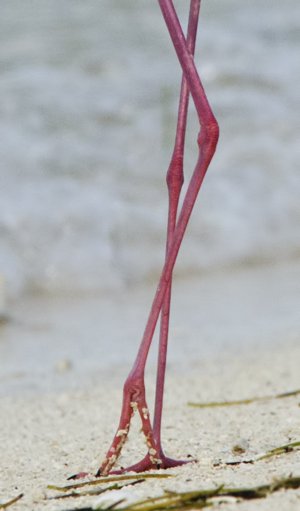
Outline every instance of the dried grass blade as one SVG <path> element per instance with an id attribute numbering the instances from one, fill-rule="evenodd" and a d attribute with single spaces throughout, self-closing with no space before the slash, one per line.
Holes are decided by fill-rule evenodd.
<path id="1" fill-rule="evenodd" d="M 121 481 L 142 479 L 159 478 L 166 479 L 164 478 L 175 477 L 171 474 L 161 474 L 153 473 L 155 474 L 144 473 L 140 473 L 142 474 L 134 475 L 108 476 L 87 481 L 72 484 L 64 485 L 66 486 L 47 485 L 47 489 L 63 492 L 67 492 L 73 489 L 79 489 L 88 486 L 95 486 L 101 484 L 106 484 L 112 482 L 116 482 Z"/>
<path id="2" fill-rule="evenodd" d="M 295 390 L 286 392 L 270 396 L 258 396 L 246 399 L 227 401 L 214 401 L 205 403 L 189 402 L 187 404 L 192 407 L 203 408 L 226 407 L 228 406 L 247 405 L 256 402 L 260 402 L 286 398 L 293 397 L 300 394 L 300 388 Z"/>
<path id="3" fill-rule="evenodd" d="M 24 494 L 22 493 L 17 496 L 11 499 L 10 500 L 3 503 L 0 503 L 0 510 L 2 509 L 6 509 L 17 502 L 22 498 Z"/>

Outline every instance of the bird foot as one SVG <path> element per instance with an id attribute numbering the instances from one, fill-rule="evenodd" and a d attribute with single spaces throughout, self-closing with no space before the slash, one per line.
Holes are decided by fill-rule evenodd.
<path id="1" fill-rule="evenodd" d="M 141 461 L 128 467 L 115 470 L 109 472 L 109 475 L 116 475 L 131 472 L 141 473 L 150 470 L 156 470 L 172 468 L 196 461 L 195 459 L 185 460 L 179 460 L 173 459 L 168 457 L 163 454 L 160 454 L 159 459 L 160 462 L 158 463 L 153 462 L 153 461 L 148 453 Z M 101 476 L 101 473 L 98 473 L 97 476 Z"/>
<path id="2" fill-rule="evenodd" d="M 195 460 L 175 460 L 165 456 L 159 443 L 157 444 L 154 438 L 152 426 L 150 421 L 149 412 L 145 396 L 145 390 L 143 377 L 131 373 L 125 383 L 124 388 L 123 402 L 119 426 L 112 443 L 101 466 L 95 475 L 97 477 L 101 477 L 114 474 L 121 474 L 130 471 L 140 473 L 148 470 L 159 469 L 166 469 L 182 465 Z M 121 468 L 116 470 L 112 470 L 128 437 L 131 419 L 135 411 L 139 413 L 142 424 L 142 430 L 146 443 L 148 452 L 144 458 L 139 462 L 126 468 Z M 68 478 L 74 480 L 84 478 L 92 475 L 85 472 L 81 472 Z"/>
<path id="3" fill-rule="evenodd" d="M 168 457 L 163 454 L 160 455 L 160 463 L 154 463 L 151 459 L 148 453 L 141 461 L 126 468 L 122 467 L 118 469 L 110 471 L 109 474 L 105 474 L 105 476 L 114 475 L 120 475 L 129 472 L 133 472 L 138 473 L 145 472 L 149 470 L 156 470 L 172 468 L 184 465 L 188 463 L 196 462 L 197 460 L 193 458 L 186 460 L 181 460 L 173 459 Z M 94 477 L 94 475 L 90 473 L 86 472 L 80 472 L 69 477 L 68 480 L 76 480 L 88 477 Z M 100 469 L 95 476 L 100 478 L 102 475 Z"/>

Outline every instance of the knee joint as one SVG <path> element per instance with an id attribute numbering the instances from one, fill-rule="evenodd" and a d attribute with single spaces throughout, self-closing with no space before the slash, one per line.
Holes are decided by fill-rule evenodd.
<path id="1" fill-rule="evenodd" d="M 183 158 L 180 156 L 173 156 L 167 172 L 166 179 L 167 185 L 169 189 L 173 188 L 172 189 L 176 188 L 180 190 L 183 184 L 184 179 L 183 170 Z"/>
<path id="2" fill-rule="evenodd" d="M 123 389 L 123 393 L 126 395 L 130 396 L 130 399 L 137 400 L 143 392 L 144 390 L 144 382 L 142 378 L 140 378 L 129 376 L 125 382 Z"/>
<path id="3" fill-rule="evenodd" d="M 198 137 L 198 143 L 200 150 L 204 151 L 209 150 L 210 154 L 214 152 L 217 145 L 218 140 L 219 136 L 219 125 L 215 119 L 201 127 Z"/>

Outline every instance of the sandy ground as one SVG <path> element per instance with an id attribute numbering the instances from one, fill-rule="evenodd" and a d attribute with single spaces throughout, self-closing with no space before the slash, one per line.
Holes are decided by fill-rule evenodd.
<path id="1" fill-rule="evenodd" d="M 168 374 L 163 430 L 164 449 L 170 456 L 185 458 L 192 455 L 198 461 L 169 471 L 174 477 L 167 480 L 149 480 L 132 488 L 132 495 L 141 498 L 159 495 L 166 489 L 180 491 L 213 487 L 222 484 L 233 486 L 250 486 L 271 482 L 274 478 L 300 475 L 300 450 L 251 464 L 225 465 L 229 461 L 239 458 L 233 452 L 233 446 L 241 445 L 245 451 L 241 457 L 249 458 L 286 443 L 300 440 L 300 396 L 222 408 L 197 409 L 186 405 L 189 400 L 203 402 L 218 400 L 242 399 L 257 396 L 271 395 L 300 388 L 300 347 L 298 331 L 272 343 L 250 344 L 245 349 L 215 350 L 202 359 L 189 356 L 191 366 L 171 364 Z M 22 492 L 25 496 L 11 508 L 17 511 L 34 510 L 65 510 L 93 505 L 98 497 L 86 497 L 58 501 L 46 499 L 55 494 L 45 488 L 50 483 L 64 485 L 68 476 L 82 470 L 95 472 L 108 447 L 117 425 L 121 402 L 121 374 L 103 369 L 81 384 L 79 380 L 76 387 L 62 386 L 28 392 L 24 378 L 24 393 L 20 374 L 18 392 L 12 386 L 0 400 L 1 425 L 0 434 L 1 456 L 0 499 L 5 500 Z M 289 490 L 274 494 L 265 499 L 245 502 L 228 502 L 222 506 L 227 510 L 300 510 L 300 490 Z M 146 449 L 136 420 L 120 461 L 123 466 L 138 461 Z M 149 405 L 153 402 L 153 384 L 150 370 L 148 387 Z M 76 379 L 76 371 L 71 367 L 60 368 L 67 375 Z M 278 327 L 278 335 L 283 333 Z"/>
<path id="2" fill-rule="evenodd" d="M 173 456 L 193 456 L 199 461 L 170 471 L 175 477 L 168 480 L 151 480 L 131 489 L 137 497 L 153 496 L 161 493 L 163 489 L 184 490 L 210 487 L 224 483 L 231 486 L 263 484 L 277 477 L 300 475 L 300 450 L 249 465 L 228 466 L 221 464 L 234 458 L 232 448 L 237 444 L 242 445 L 246 451 L 243 456 L 251 457 L 282 444 L 300 439 L 299 427 L 300 419 L 299 396 L 284 399 L 225 408 L 199 409 L 187 407 L 187 399 L 202 401 L 221 399 L 237 399 L 291 390 L 300 387 L 299 366 L 300 349 L 293 344 L 276 349 L 273 353 L 265 352 L 257 353 L 248 358 L 238 357 L 232 360 L 216 360 L 189 375 L 171 375 L 168 380 L 164 426 L 164 443 L 166 452 Z M 120 393 L 108 379 L 92 389 L 82 392 L 69 392 L 23 399 L 1 398 L 1 415 L 4 426 L 1 430 L 1 496 L 9 498 L 23 491 L 25 497 L 13 507 L 16 511 L 29 509 L 63 510 L 92 504 L 97 498 L 71 499 L 67 502 L 45 500 L 45 496 L 54 495 L 45 489 L 48 483 L 65 484 L 68 475 L 80 470 L 95 471 L 104 454 L 116 426 L 120 407 Z M 273 495 L 264 500 L 224 505 L 225 509 L 265 510 L 270 509 L 300 509 L 300 490 L 291 490 Z M 145 450 L 140 433 L 134 428 L 121 460 L 123 465 L 139 460 Z"/>

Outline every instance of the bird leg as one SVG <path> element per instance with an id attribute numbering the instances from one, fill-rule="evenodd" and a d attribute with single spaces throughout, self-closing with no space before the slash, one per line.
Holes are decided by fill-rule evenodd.
<path id="1" fill-rule="evenodd" d="M 171 245 L 175 229 L 179 199 L 184 179 L 183 168 L 183 161 L 189 97 L 189 91 L 186 79 L 183 74 L 181 85 L 179 106 L 178 110 L 176 134 L 174 147 L 166 178 L 168 189 L 169 201 L 167 231 L 166 252 L 166 259 Z M 164 299 L 161 311 L 160 322 L 160 332 L 158 356 L 156 388 L 153 428 L 153 436 L 160 462 L 159 468 L 167 468 L 180 465 L 187 462 L 182 460 L 176 460 L 166 457 L 163 451 L 161 443 L 161 424 L 163 401 L 168 339 L 172 282 L 172 275 L 170 280 Z M 194 55 L 200 8 L 200 0 L 191 0 L 186 43 L 189 53 Z M 127 470 L 138 471 L 150 469 L 156 467 L 148 452 L 144 459 L 138 463 L 127 468 Z"/>
<path id="2" fill-rule="evenodd" d="M 167 182 L 169 198 L 166 250 L 166 260 L 173 240 L 173 237 L 176 226 L 177 213 L 180 194 L 184 180 L 183 163 L 185 139 L 189 98 L 189 88 L 185 77 L 183 73 L 181 85 L 180 98 L 178 112 L 175 142 L 173 153 L 167 174 Z M 168 340 L 172 283 L 172 274 L 170 280 L 164 299 L 161 312 L 160 325 L 160 332 L 158 356 L 156 387 L 153 427 L 153 434 L 159 453 L 160 458 L 165 466 L 171 466 L 180 464 L 180 461 L 167 458 L 164 454 L 161 443 L 161 425 L 166 366 Z M 194 56 L 200 8 L 200 0 L 191 0 L 186 43 L 189 53 Z"/>
<path id="3" fill-rule="evenodd" d="M 165 297 L 170 285 L 173 269 L 182 240 L 196 199 L 208 167 L 216 149 L 219 133 L 218 125 L 207 99 L 199 76 L 196 69 L 193 58 L 188 49 L 172 0 L 158 0 L 181 66 L 196 108 L 199 120 L 200 130 L 198 137 L 199 155 L 194 172 L 188 186 L 187 190 L 167 254 L 166 259 L 138 353 L 132 369 L 124 385 L 124 397 L 120 425 L 107 456 L 98 473 L 103 475 L 109 473 L 127 437 L 129 426 L 127 419 L 131 417 L 130 403 L 136 402 L 141 418 L 143 417 L 142 406 L 149 410 L 145 404 L 144 373 L 147 357 L 156 325 Z M 153 467 L 162 465 L 158 446 L 155 440 L 148 413 L 146 419 L 142 420 L 143 430 L 148 446 L 148 455 Z M 143 470 L 145 466 L 145 460 L 139 464 L 129 468 L 132 470 Z M 120 430 L 125 430 L 119 438 Z M 125 428 L 121 427 L 125 424 Z"/>
<path id="4" fill-rule="evenodd" d="M 137 356 L 131 371 L 125 382 L 123 392 L 123 402 L 119 426 L 107 455 L 96 475 L 107 475 L 111 470 L 120 454 L 127 437 L 133 412 L 138 410 L 142 423 L 142 430 L 146 439 L 148 454 L 141 462 L 126 469 L 138 472 L 147 469 L 179 465 L 184 462 L 172 460 L 164 457 L 160 442 L 160 428 L 166 352 L 166 333 L 161 336 L 161 341 L 164 345 L 158 364 L 157 388 L 155 406 L 155 434 L 152 428 L 145 396 L 144 376 L 146 361 L 158 319 L 164 304 L 164 313 L 168 316 L 172 274 L 180 246 L 195 202 L 207 170 L 216 148 L 219 132 L 218 125 L 207 99 L 191 53 L 186 41 L 179 21 L 172 0 L 158 0 L 185 78 L 199 118 L 200 130 L 197 140 L 199 148 L 199 156 L 192 176 L 186 192 L 178 219 L 176 219 L 179 194 L 181 187 L 182 175 L 174 161 L 181 161 L 176 154 L 167 177 L 169 189 L 170 205 L 168 228 L 168 239 L 165 262 Z M 191 0 L 191 7 L 195 14 L 200 0 Z M 179 129 L 185 131 L 186 116 L 182 116 L 183 125 Z M 181 106 L 185 104 L 182 98 Z M 163 323 L 162 330 L 167 324 Z"/>
<path id="5" fill-rule="evenodd" d="M 119 427 L 106 457 L 99 470 L 97 475 L 103 475 L 109 473 L 117 458 L 127 437 L 132 413 L 129 407 L 128 396 L 132 395 L 130 401 L 135 403 L 135 407 L 139 412 L 142 419 L 142 430 L 146 439 L 148 450 L 146 457 L 138 463 L 125 469 L 140 472 L 150 468 L 166 468 L 184 463 L 184 461 L 170 459 L 164 455 L 161 445 L 161 422 L 165 368 L 166 362 L 172 275 L 171 275 L 161 308 L 161 321 L 157 380 L 155 407 L 154 426 L 152 431 L 149 416 L 148 408 L 145 400 L 144 373 L 147 357 L 150 345 L 144 349 L 139 351 L 134 367 L 126 381 L 124 388 L 123 405 Z M 188 106 L 189 92 L 186 79 L 183 73 L 180 97 L 175 144 L 167 175 L 167 181 L 169 196 L 169 207 L 166 252 L 166 261 L 172 243 L 176 222 L 179 197 L 183 182 L 183 158 Z M 200 0 L 191 0 L 190 11 L 186 44 L 188 52 L 193 55 L 195 46 L 200 6 Z M 150 341 L 151 342 L 158 317 L 156 319 Z M 147 420 L 143 415 L 143 410 L 147 410 Z M 143 399 L 140 404 L 138 398 Z M 122 471 L 113 471 L 120 473 Z"/>

